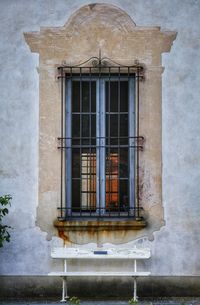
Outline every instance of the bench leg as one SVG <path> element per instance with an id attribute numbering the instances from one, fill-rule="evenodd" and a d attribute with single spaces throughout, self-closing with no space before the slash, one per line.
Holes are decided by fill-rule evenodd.
<path id="1" fill-rule="evenodd" d="M 137 293 L 137 280 L 135 276 L 134 279 L 134 292 L 133 297 L 134 301 L 137 301 L 138 300 Z"/>
<path id="2" fill-rule="evenodd" d="M 70 297 L 67 296 L 67 278 L 65 277 L 63 277 L 62 288 L 62 298 L 60 302 L 66 302 L 66 299 Z"/>
<path id="3" fill-rule="evenodd" d="M 70 298 L 69 297 L 67 293 L 67 289 L 68 291 L 67 286 L 67 279 L 66 277 L 65 284 L 65 298 L 66 300 Z"/>

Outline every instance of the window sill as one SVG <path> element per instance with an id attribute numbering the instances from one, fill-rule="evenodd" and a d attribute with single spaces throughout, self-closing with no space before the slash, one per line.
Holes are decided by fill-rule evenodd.
<path id="1" fill-rule="evenodd" d="M 61 221 L 57 220 L 54 222 L 54 226 L 59 230 L 57 231 L 103 231 L 107 230 L 107 231 L 128 230 L 137 230 L 142 229 L 147 226 L 147 222 L 143 219 L 142 220 L 138 220 L 132 219 L 134 220 L 112 220 L 108 221 L 98 220 L 69 220 Z"/>

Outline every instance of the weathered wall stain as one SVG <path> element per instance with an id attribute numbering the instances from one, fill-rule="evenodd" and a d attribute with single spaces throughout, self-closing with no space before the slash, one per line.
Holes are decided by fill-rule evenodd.
<path id="1" fill-rule="evenodd" d="M 63 238 L 64 245 L 71 244 L 68 236 L 63 230 L 58 230 L 58 235 L 62 240 Z"/>

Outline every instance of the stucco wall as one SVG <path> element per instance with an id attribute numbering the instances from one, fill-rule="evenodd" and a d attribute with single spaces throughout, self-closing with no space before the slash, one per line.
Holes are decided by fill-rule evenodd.
<path id="1" fill-rule="evenodd" d="M 200 2 L 193 0 L 171 0 L 165 1 L 159 0 L 143 1 L 145 0 L 117 1 L 98 1 L 116 5 L 126 11 L 132 18 L 138 26 L 160 26 L 165 30 L 172 30 L 178 33 L 177 37 L 170 52 L 162 56 L 162 64 L 165 68 L 162 80 L 162 127 L 163 189 L 163 200 L 165 225 L 149 239 L 145 237 L 131 243 L 139 242 L 152 248 L 152 258 L 148 266 L 154 276 L 199 275 L 200 267 L 198 257 L 200 246 L 198 209 L 199 210 L 200 148 L 199 133 L 200 94 L 199 89 L 200 77 L 198 70 L 200 63 L 199 51 L 200 39 L 199 17 L 200 11 Z M 50 256 L 50 248 L 52 244 L 61 242 L 56 238 L 50 239 L 47 233 L 41 231 L 35 222 L 38 203 L 38 161 L 39 79 L 37 69 L 39 62 L 39 55 L 31 53 L 24 39 L 23 32 L 39 31 L 40 26 L 52 27 L 57 26 L 63 26 L 71 14 L 81 6 L 93 1 L 48 1 L 42 0 L 38 1 L 13 0 L 0 2 L 0 19 L 1 27 L 0 36 L 1 42 L 0 47 L 1 87 L 0 120 L 1 140 L 0 193 L 13 195 L 12 207 L 6 221 L 13 226 L 11 242 L 7 244 L 0 251 L 0 275 L 44 275 L 48 273 L 53 265 Z"/>

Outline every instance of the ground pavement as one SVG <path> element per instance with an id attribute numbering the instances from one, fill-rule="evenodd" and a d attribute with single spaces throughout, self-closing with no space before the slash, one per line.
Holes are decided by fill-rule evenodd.
<path id="1" fill-rule="evenodd" d="M 167 298 L 163 298 L 161 299 L 154 299 L 156 300 L 150 299 L 144 299 L 140 301 L 138 301 L 137 305 L 200 305 L 200 298 L 170 298 L 172 299 Z M 0 300 L 0 305 L 46 305 L 44 304 L 51 305 L 65 304 L 67 305 L 69 303 L 60 303 L 59 300 L 54 299 L 48 300 L 44 300 L 38 299 L 40 300 L 30 299 L 23 300 L 21 299 L 3 299 L 5 300 Z M 81 300 L 81 301 L 80 305 L 129 305 L 129 304 L 128 300 L 124 301 L 114 300 Z"/>

